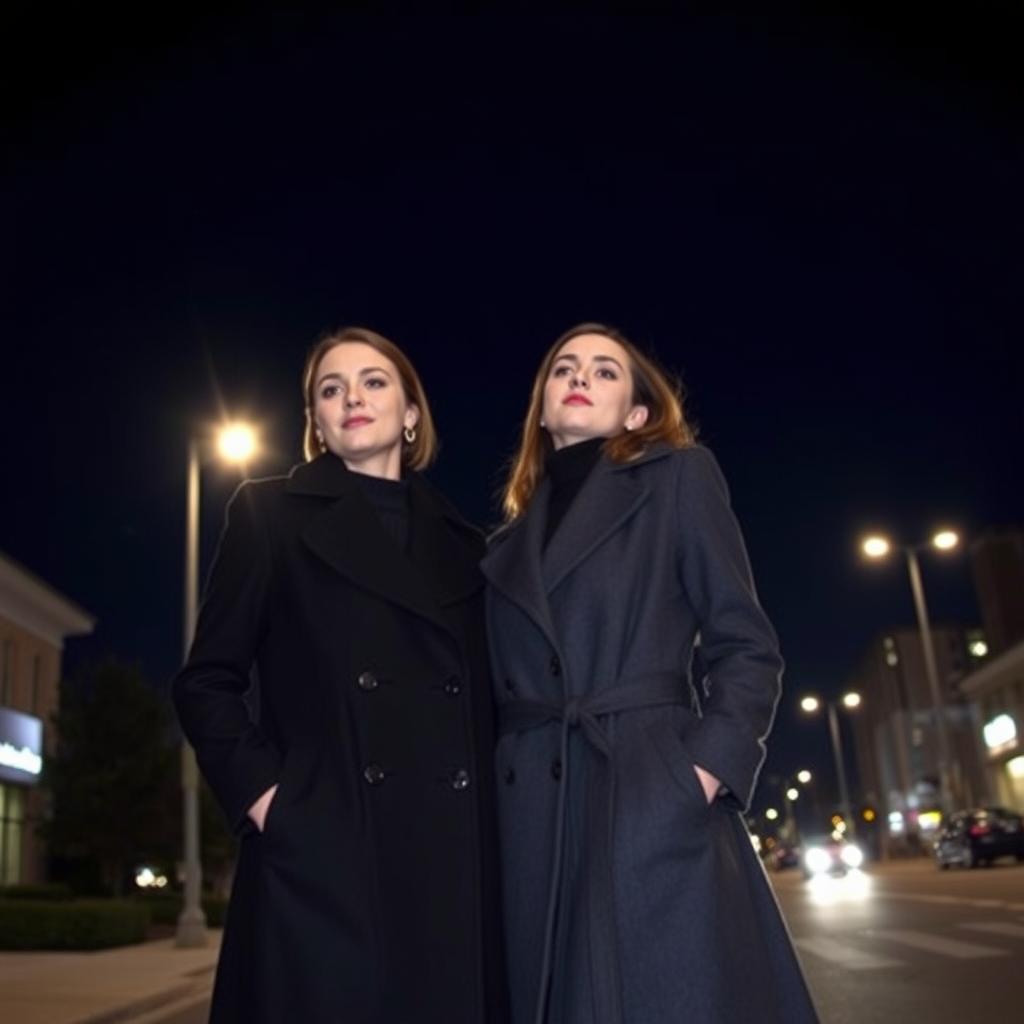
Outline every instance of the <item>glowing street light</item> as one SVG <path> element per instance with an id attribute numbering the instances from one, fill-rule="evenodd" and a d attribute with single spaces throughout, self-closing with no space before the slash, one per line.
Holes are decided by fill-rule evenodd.
<path id="1" fill-rule="evenodd" d="M 790 787 L 786 792 L 787 799 L 794 801 L 798 799 L 799 795 L 799 790 L 795 787 Z"/>
<path id="2" fill-rule="evenodd" d="M 201 864 L 199 850 L 199 774 L 194 751 L 184 738 L 182 744 L 182 775 L 184 842 L 184 903 L 177 922 L 176 945 L 182 948 L 196 948 L 206 945 L 206 920 L 201 905 Z M 198 609 L 199 583 L 200 440 L 193 436 L 188 440 L 184 580 L 183 660 L 187 659 L 194 635 Z M 257 452 L 257 436 L 254 427 L 238 422 L 226 425 L 218 431 L 216 449 L 225 461 L 243 465 Z"/>
<path id="3" fill-rule="evenodd" d="M 225 425 L 218 433 L 217 440 L 218 452 L 225 461 L 235 463 L 244 464 L 250 460 L 256 452 L 258 445 L 256 432 L 253 427 L 245 423 L 237 422 Z"/>
<path id="4" fill-rule="evenodd" d="M 778 818 L 778 811 L 774 808 L 768 808 L 765 813 L 766 820 L 773 821 Z"/>
<path id="5" fill-rule="evenodd" d="M 946 815 L 953 809 L 953 797 L 950 779 L 951 749 L 943 696 L 939 682 L 927 608 L 917 555 L 920 550 L 930 546 L 944 553 L 956 548 L 960 542 L 959 533 L 947 527 L 934 533 L 929 542 L 903 547 L 917 615 L 925 666 L 932 702 L 933 717 L 935 718 L 939 752 L 939 771 L 942 805 Z M 863 539 L 861 549 L 868 557 L 877 560 L 886 556 L 893 547 L 887 539 L 878 534 Z"/>
<path id="6" fill-rule="evenodd" d="M 804 785 L 808 784 L 812 778 L 812 773 L 807 770 L 802 770 L 797 773 L 797 780 Z"/>
<path id="7" fill-rule="evenodd" d="M 851 836 L 854 832 L 854 827 L 842 749 L 836 701 L 826 701 L 825 703 L 833 753 L 840 790 L 840 798 L 845 820 L 849 821 Z M 854 691 L 849 691 L 841 697 L 842 705 L 849 710 L 854 710 L 861 705 L 862 697 Z M 801 701 L 802 710 L 810 714 L 816 713 L 822 704 L 819 698 L 812 696 L 806 696 Z"/>

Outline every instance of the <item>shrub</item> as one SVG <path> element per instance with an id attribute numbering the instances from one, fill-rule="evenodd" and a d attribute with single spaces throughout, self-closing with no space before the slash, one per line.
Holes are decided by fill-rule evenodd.
<path id="1" fill-rule="evenodd" d="M 91 950 L 138 943 L 144 940 L 149 921 L 149 910 L 144 904 L 130 901 L 96 900 L 80 900 L 64 901 L 20 899 L 0 899 L 0 950 Z"/>
<path id="2" fill-rule="evenodd" d="M 67 901 L 73 898 L 73 891 L 69 885 L 62 883 L 38 883 L 9 886 L 0 889 L 0 900 L 32 900 L 55 901 Z"/>
<path id="3" fill-rule="evenodd" d="M 151 923 L 158 925 L 175 925 L 183 907 L 183 899 L 180 893 L 172 892 L 148 893 L 135 897 L 149 909 Z M 223 927 L 228 901 L 213 897 L 203 897 L 202 908 L 206 916 L 207 924 L 212 927 Z"/>

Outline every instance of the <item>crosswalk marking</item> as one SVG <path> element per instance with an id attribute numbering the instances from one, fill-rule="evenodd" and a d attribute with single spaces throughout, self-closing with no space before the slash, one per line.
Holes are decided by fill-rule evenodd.
<path id="1" fill-rule="evenodd" d="M 857 948 L 827 937 L 815 937 L 794 939 L 796 946 L 801 950 L 851 970 L 862 970 L 883 968 L 904 965 L 900 961 L 865 952 Z"/>
<path id="2" fill-rule="evenodd" d="M 910 930 L 882 930 L 872 933 L 880 938 L 927 951 L 959 959 L 976 959 L 988 957 L 1008 955 L 1008 951 Z"/>
<path id="3" fill-rule="evenodd" d="M 1015 938 L 1024 938 L 1024 925 L 1005 922 L 967 922 L 959 925 L 960 928 Z"/>

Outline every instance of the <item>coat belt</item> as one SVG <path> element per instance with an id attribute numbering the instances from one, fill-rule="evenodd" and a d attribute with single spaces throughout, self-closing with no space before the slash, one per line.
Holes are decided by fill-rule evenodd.
<path id="1" fill-rule="evenodd" d="M 682 705 L 689 688 L 684 676 L 664 671 L 618 680 L 613 687 L 558 703 L 520 699 L 504 702 L 500 707 L 500 735 L 518 733 L 560 721 L 562 774 L 559 783 L 555 840 L 535 1024 L 545 1024 L 548 994 L 552 979 L 556 925 L 569 809 L 566 797 L 569 785 L 570 765 L 568 744 L 570 731 L 577 728 L 599 757 L 600 769 L 596 774 L 588 771 L 585 778 L 585 848 L 591 861 L 584 864 L 584 885 L 590 913 L 589 941 L 594 985 L 595 1021 L 599 1024 L 621 1024 L 623 1018 L 621 973 L 618 960 L 618 943 L 614 901 L 613 864 L 615 805 L 615 768 L 612 744 L 600 720 L 609 715 L 667 705 Z"/>

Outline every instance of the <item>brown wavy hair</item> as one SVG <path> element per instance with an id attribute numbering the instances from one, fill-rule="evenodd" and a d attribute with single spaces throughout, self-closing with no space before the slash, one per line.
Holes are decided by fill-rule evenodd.
<path id="1" fill-rule="evenodd" d="M 360 327 L 344 327 L 328 332 L 318 339 L 307 356 L 302 377 L 302 386 L 305 405 L 305 426 L 303 440 L 304 456 L 308 462 L 314 459 L 322 452 L 316 436 L 316 425 L 314 416 L 316 375 L 323 357 L 337 345 L 354 342 L 368 345 L 393 363 L 397 370 L 406 401 L 417 407 L 420 416 L 416 425 L 416 439 L 410 443 L 402 440 L 402 464 L 413 470 L 422 470 L 436 459 L 439 443 L 432 415 L 421 380 L 410 360 L 396 344 L 375 331 Z"/>
<path id="2" fill-rule="evenodd" d="M 511 461 L 511 467 L 502 495 L 502 505 L 507 521 L 512 521 L 523 514 L 543 476 L 546 457 L 553 450 L 550 436 L 540 424 L 543 406 L 544 388 L 556 357 L 566 343 L 578 336 L 586 334 L 602 335 L 618 343 L 627 353 L 634 384 L 633 404 L 646 406 L 649 411 L 647 422 L 641 428 L 623 432 L 608 439 L 602 447 L 604 454 L 613 462 L 624 463 L 637 458 L 658 442 L 677 448 L 690 447 L 696 443 L 695 432 L 685 417 L 681 384 L 670 376 L 653 357 L 645 354 L 616 328 L 598 323 L 581 323 L 564 332 L 547 351 L 535 376 L 519 447 Z"/>

